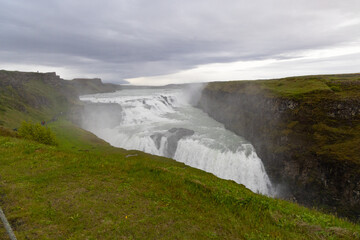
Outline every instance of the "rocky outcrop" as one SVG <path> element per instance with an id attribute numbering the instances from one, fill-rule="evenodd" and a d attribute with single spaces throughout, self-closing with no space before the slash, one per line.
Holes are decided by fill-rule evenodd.
<path id="1" fill-rule="evenodd" d="M 198 106 L 219 122 L 223 123 L 226 128 L 247 139 L 252 143 L 263 162 L 270 179 L 276 187 L 280 197 L 293 200 L 303 205 L 320 207 L 355 220 L 360 220 L 360 144 L 358 136 L 360 129 L 360 97 L 345 98 L 330 91 L 314 92 L 295 97 L 286 97 L 273 94 L 255 83 L 251 86 L 258 89 L 254 91 L 243 91 L 236 89 L 229 91 L 222 87 L 225 83 L 211 83 L 203 91 Z"/>
<path id="2" fill-rule="evenodd" d="M 163 137 L 166 138 L 166 142 L 164 152 L 164 156 L 171 158 L 173 158 L 175 154 L 178 144 L 179 140 L 187 136 L 192 136 L 194 133 L 194 131 L 189 129 L 181 128 L 173 128 L 164 133 L 155 133 L 151 136 L 158 150 L 161 146 L 161 141 Z"/>

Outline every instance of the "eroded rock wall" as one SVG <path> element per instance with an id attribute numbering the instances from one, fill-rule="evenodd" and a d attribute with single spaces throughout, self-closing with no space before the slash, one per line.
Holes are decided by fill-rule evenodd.
<path id="1" fill-rule="evenodd" d="M 325 146 L 332 146 L 342 142 L 341 137 L 345 143 L 350 142 L 352 136 L 350 131 L 358 129 L 360 116 L 360 99 L 352 99 L 334 100 L 327 94 L 319 93 L 313 93 L 298 99 L 275 96 L 268 92 L 262 90 L 249 92 L 243 91 L 223 91 L 214 85 L 206 87 L 203 91 L 198 106 L 219 122 L 223 123 L 226 128 L 247 139 L 252 143 L 265 166 L 267 173 L 278 190 L 279 196 L 286 199 L 290 199 L 307 206 L 321 207 L 358 221 L 360 214 L 360 168 L 358 162 L 353 156 L 360 156 L 360 147 L 355 145 L 344 145 L 344 148 L 358 147 L 359 149 L 347 149 L 354 152 L 347 156 L 345 148 L 343 154 L 330 149 L 327 153 Z"/>

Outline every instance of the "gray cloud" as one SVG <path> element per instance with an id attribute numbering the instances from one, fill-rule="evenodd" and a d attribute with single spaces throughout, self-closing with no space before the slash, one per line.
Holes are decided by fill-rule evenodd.
<path id="1" fill-rule="evenodd" d="M 121 0 L 86 1 L 82 0 L 74 1 L 66 0 L 58 1 L 36 0 L 32 1 L 18 0 L 0 0 L 0 64 L 26 64 L 62 67 L 73 70 L 74 74 L 85 73 L 92 75 L 106 76 L 105 80 L 115 82 L 122 79 L 167 74 L 186 69 L 190 69 L 202 64 L 254 60 L 273 58 L 298 57 L 292 53 L 304 50 L 326 48 L 360 39 L 360 1 L 356 0 L 339 1 L 335 0 L 299 1 L 269 0 L 243 1 L 233 0 L 211 1 L 200 0 L 196 1 L 136 0 L 131 1 Z"/>

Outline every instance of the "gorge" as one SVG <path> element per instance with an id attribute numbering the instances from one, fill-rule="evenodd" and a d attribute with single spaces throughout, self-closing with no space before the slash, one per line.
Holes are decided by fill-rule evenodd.
<path id="1" fill-rule="evenodd" d="M 115 93 L 84 96 L 80 99 L 94 103 L 84 105 L 88 108 L 91 105 L 121 106 L 121 116 L 111 126 L 94 126 L 94 121 L 87 115 L 83 120 L 84 127 L 115 146 L 130 149 L 135 149 L 158 155 L 169 157 L 212 173 L 222 178 L 231 179 L 246 186 L 253 191 L 290 200 L 311 207 L 316 207 L 348 217 L 356 221 L 360 214 L 360 168 L 359 129 L 360 101 L 358 96 L 359 84 L 359 75 L 338 75 L 299 77 L 276 80 L 227 82 L 209 83 L 201 92 L 195 105 L 221 124 L 209 119 L 200 111 L 181 100 L 185 91 L 170 89 L 130 89 Z M 105 122 L 113 117 L 109 116 L 95 122 Z"/>

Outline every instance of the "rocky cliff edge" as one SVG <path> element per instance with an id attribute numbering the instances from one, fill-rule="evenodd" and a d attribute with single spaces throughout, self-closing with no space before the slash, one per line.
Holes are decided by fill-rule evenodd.
<path id="1" fill-rule="evenodd" d="M 230 130 L 246 138 L 252 142 L 264 164 L 268 174 L 277 190 L 279 197 L 292 200 L 304 205 L 322 208 L 350 218 L 357 221 L 360 217 L 360 74 L 348 74 L 344 75 L 335 75 L 296 77 L 276 80 L 223 82 L 209 83 L 202 93 L 199 106 L 212 117 L 221 122 Z"/>

